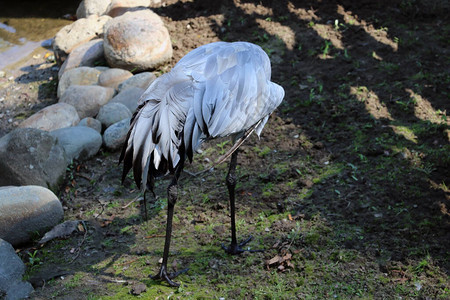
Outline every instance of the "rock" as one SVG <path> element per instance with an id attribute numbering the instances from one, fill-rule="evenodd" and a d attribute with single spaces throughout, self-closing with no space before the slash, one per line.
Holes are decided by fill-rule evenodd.
<path id="1" fill-rule="evenodd" d="M 60 79 L 64 72 L 74 68 L 80 67 L 82 66 L 93 67 L 97 64 L 106 63 L 104 56 L 103 43 L 103 39 L 94 39 L 77 47 L 69 54 L 67 58 L 62 65 L 58 73 L 58 78 Z"/>
<path id="2" fill-rule="evenodd" d="M 89 127 L 95 130 L 100 133 L 101 133 L 102 129 L 102 125 L 100 121 L 99 121 L 94 118 L 90 117 L 85 117 L 87 118 L 82 119 L 77 126 L 84 126 Z"/>
<path id="3" fill-rule="evenodd" d="M 95 68 L 87 67 L 80 67 L 65 71 L 60 79 L 57 90 L 57 97 L 60 98 L 64 93 L 69 86 L 74 85 L 96 85 L 98 81 L 98 78 L 102 71 Z"/>
<path id="4" fill-rule="evenodd" d="M 117 103 L 108 103 L 102 107 L 100 109 L 96 119 L 101 122 L 103 128 L 107 128 L 113 124 L 118 122 L 124 119 L 131 118 L 132 114 L 128 108 L 124 104 L 115 102 Z"/>
<path id="5" fill-rule="evenodd" d="M 25 266 L 21 259 L 17 256 L 13 247 L 7 242 L 1 239 L 0 240 L 0 297 L 5 300 L 12 299 L 21 299 L 28 298 L 29 294 L 34 290 L 30 283 L 22 281 L 23 276 L 25 271 Z"/>
<path id="6" fill-rule="evenodd" d="M 125 141 L 130 125 L 130 118 L 128 118 L 114 124 L 107 128 L 104 133 L 103 138 L 103 142 L 105 146 L 106 147 L 111 150 L 116 150 L 121 148 Z"/>
<path id="7" fill-rule="evenodd" d="M 132 87 L 134 88 L 129 88 L 124 90 L 112 98 L 108 103 L 120 103 L 125 105 L 133 115 L 134 111 L 135 112 L 138 106 L 138 101 L 145 90 L 137 87 Z"/>
<path id="8" fill-rule="evenodd" d="M 40 186 L 28 185 L 29 186 L 11 187 L 0 190 L 0 238 L 16 246 L 29 241 L 34 237 L 36 233 L 43 234 L 50 228 L 54 227 L 63 217 L 63 209 L 59 200 L 52 191 Z"/>
<path id="9" fill-rule="evenodd" d="M 57 61 L 60 65 L 64 61 L 69 53 L 77 47 L 93 39 L 98 38 L 103 36 L 103 26 L 112 18 L 108 16 L 100 16 L 92 15 L 86 18 L 79 19 L 71 24 L 64 26 L 56 35 L 53 44 L 53 50 Z"/>
<path id="10" fill-rule="evenodd" d="M 102 144 L 102 138 L 99 132 L 89 127 L 83 126 L 76 126 L 74 127 L 62 128 L 51 132 L 50 134 L 57 139 L 58 144 L 62 146 L 65 150 L 68 161 L 69 162 L 74 159 L 79 160 L 86 160 L 90 158 L 96 154 L 99 150 Z"/>
<path id="11" fill-rule="evenodd" d="M 137 87 L 146 90 L 149 86 L 156 78 L 156 77 L 153 73 L 149 72 L 143 72 L 138 74 L 137 74 L 130 78 L 120 84 L 119 83 L 118 89 L 119 93 L 129 88 Z"/>
<path id="12" fill-rule="evenodd" d="M 38 185 L 49 188 L 57 192 L 66 172 L 67 160 L 64 150 L 48 132 L 32 128 L 20 128 L 14 130 L 0 139 L 0 186 L 11 185 Z"/>
<path id="13" fill-rule="evenodd" d="M 141 10 L 126 13 L 109 21 L 105 25 L 104 44 L 105 58 L 110 66 L 124 69 L 137 71 L 151 69 L 168 62 L 172 56 L 172 46 L 169 34 L 160 17 L 150 10 Z"/>
<path id="14" fill-rule="evenodd" d="M 46 131 L 49 131 L 61 128 L 67 127 L 74 126 L 79 123 L 80 119 L 76 110 L 73 106 L 66 103 L 57 103 L 44 108 L 28 118 L 21 123 L 18 127 L 21 128 L 34 128 Z"/>
<path id="15" fill-rule="evenodd" d="M 94 15 L 101 16 L 105 14 L 111 2 L 111 0 L 84 0 L 82 1 L 81 1 L 77 9 L 76 14 L 77 18 L 79 19 L 88 17 L 92 15 Z"/>
<path id="16" fill-rule="evenodd" d="M 106 14 L 114 18 L 115 17 L 122 15 L 126 12 L 130 11 L 134 11 L 148 8 L 152 2 L 159 2 L 160 4 L 160 0 L 156 1 L 146 0 L 112 0 L 107 9 L 107 13 Z"/>
<path id="17" fill-rule="evenodd" d="M 134 75 L 129 71 L 121 69 L 116 68 L 112 68 L 105 71 L 100 74 L 98 79 L 98 83 L 100 86 L 109 87 L 116 89 L 117 89 L 119 84 L 131 77 Z"/>
<path id="18" fill-rule="evenodd" d="M 105 105 L 114 95 L 114 89 L 105 87 L 97 86 L 71 85 L 65 92 L 60 99 L 59 102 L 67 103 L 73 105 L 76 109 L 80 118 L 91 117 L 96 116 L 101 106 Z"/>

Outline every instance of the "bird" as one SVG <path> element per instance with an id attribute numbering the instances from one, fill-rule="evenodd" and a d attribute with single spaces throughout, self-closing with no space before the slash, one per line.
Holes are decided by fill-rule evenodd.
<path id="1" fill-rule="evenodd" d="M 222 246 L 228 254 L 238 254 L 246 251 L 242 247 L 251 240 L 251 237 L 238 244 L 236 235 L 235 214 L 235 188 L 237 180 L 235 172 L 237 163 L 239 146 L 254 132 L 259 136 L 269 117 L 282 101 L 286 92 L 281 86 L 271 81 L 271 66 L 269 57 L 260 46 L 247 42 L 224 42 L 220 41 L 200 46 L 182 57 L 171 70 L 154 80 L 138 100 L 138 108 L 131 119 L 130 126 L 118 163 L 123 162 L 122 183 L 132 168 L 136 184 L 144 193 L 144 208 L 146 189 L 154 193 L 155 178 L 168 175 L 173 177 L 167 189 L 168 196 L 166 230 L 162 264 L 158 273 L 150 278 L 156 280 L 165 281 L 171 286 L 180 286 L 172 280 L 183 271 L 168 273 L 167 267 L 172 230 L 172 222 L 175 204 L 178 198 L 178 182 L 187 158 L 191 163 L 194 155 L 204 141 L 230 136 L 234 144 L 229 154 L 231 157 L 226 180 L 229 196 L 231 223 L 231 242 L 228 247 Z"/>

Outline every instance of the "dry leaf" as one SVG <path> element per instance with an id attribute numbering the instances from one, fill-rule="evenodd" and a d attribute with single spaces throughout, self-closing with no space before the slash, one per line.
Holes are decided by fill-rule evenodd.
<path id="1" fill-rule="evenodd" d="M 267 266 L 268 265 L 272 265 L 276 263 L 280 262 L 281 259 L 283 259 L 279 256 L 277 255 L 271 259 L 266 261 Z"/>

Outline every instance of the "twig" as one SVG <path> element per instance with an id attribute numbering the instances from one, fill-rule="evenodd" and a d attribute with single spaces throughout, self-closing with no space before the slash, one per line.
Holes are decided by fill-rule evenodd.
<path id="1" fill-rule="evenodd" d="M 141 257 L 137 257 L 139 258 L 136 258 L 132 260 L 119 264 L 117 264 L 117 266 L 121 266 L 129 264 L 139 260 Z"/>
<path id="2" fill-rule="evenodd" d="M 71 264 L 79 257 L 79 256 L 81 252 L 81 247 L 83 244 L 85 242 L 88 231 L 87 226 L 86 227 L 85 221 L 82 220 L 81 222 L 83 225 L 84 230 L 85 228 L 85 233 L 83 237 L 83 239 L 77 248 L 77 253 L 75 257 L 68 263 Z"/>
<path id="3" fill-rule="evenodd" d="M 101 203 L 102 202 L 98 199 L 96 200 L 100 203 L 101 207 L 101 210 L 99 214 L 98 213 L 96 217 L 95 215 L 95 219 L 97 219 L 101 214 L 102 216 L 103 210 L 104 212 L 104 207 L 105 205 Z"/>
<path id="4" fill-rule="evenodd" d="M 165 235 L 159 234 L 153 234 L 155 235 L 146 236 L 146 238 L 150 238 L 161 237 L 165 237 Z"/>
<path id="5" fill-rule="evenodd" d="M 134 199 L 124 206 L 122 206 L 122 209 L 124 209 L 131 205 L 133 203 L 137 201 L 138 200 L 140 200 L 140 198 L 143 198 L 139 195 L 134 198 Z"/>

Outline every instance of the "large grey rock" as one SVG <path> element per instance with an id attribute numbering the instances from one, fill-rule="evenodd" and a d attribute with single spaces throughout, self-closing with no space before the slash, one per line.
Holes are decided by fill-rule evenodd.
<path id="1" fill-rule="evenodd" d="M 101 133 L 102 129 L 102 125 L 101 122 L 94 118 L 90 117 L 86 117 L 81 120 L 77 126 L 84 126 L 89 127 L 95 130 L 100 133 Z"/>
<path id="2" fill-rule="evenodd" d="M 56 139 L 52 136 L 48 132 L 32 128 L 19 128 L 0 138 L 0 186 L 11 185 L 38 185 L 49 188 L 56 192 L 59 190 L 59 186 L 64 178 L 67 165 L 67 159 L 63 148 L 57 144 Z"/>
<path id="3" fill-rule="evenodd" d="M 62 128 L 51 132 L 50 134 L 57 139 L 58 144 L 60 144 L 65 150 L 68 161 L 69 162 L 74 159 L 79 160 L 86 160 L 90 158 L 96 154 L 99 150 L 102 144 L 102 138 L 99 132 L 89 127 L 83 126 L 76 126 L 74 127 Z"/>
<path id="4" fill-rule="evenodd" d="M 146 90 L 149 86 L 156 78 L 156 77 L 153 73 L 149 72 L 144 72 L 137 74 L 130 78 L 120 84 L 119 83 L 118 90 L 119 92 L 123 91 L 129 88 L 137 87 Z"/>
<path id="5" fill-rule="evenodd" d="M 33 293 L 33 289 L 30 283 L 22 281 L 22 278 L 25 270 L 25 266 L 21 259 L 17 256 L 13 247 L 9 243 L 5 241 L 0 238 L 0 298 L 7 300 L 20 299 L 27 298 L 32 291 Z"/>
<path id="6" fill-rule="evenodd" d="M 116 150 L 121 148 L 125 141 L 128 131 L 130 127 L 130 118 L 128 118 L 114 124 L 107 128 L 104 133 L 103 138 L 103 142 L 105 146 L 106 147 L 111 150 Z"/>
<path id="7" fill-rule="evenodd" d="M 110 87 L 116 89 L 117 89 L 118 85 L 129 78 L 133 76 L 133 74 L 129 71 L 121 69 L 115 68 L 111 68 L 101 73 L 98 79 L 98 84 L 101 86 Z"/>
<path id="8" fill-rule="evenodd" d="M 131 118 L 132 114 L 128 108 L 124 104 L 120 103 L 112 103 L 110 102 L 100 108 L 99 112 L 96 118 L 98 120 L 101 122 L 103 128 L 107 128 L 113 124 L 118 122 L 124 119 Z"/>
<path id="9" fill-rule="evenodd" d="M 64 93 L 69 86 L 74 85 L 96 85 L 98 81 L 98 78 L 102 71 L 96 68 L 86 67 L 80 67 L 65 71 L 60 79 L 57 90 L 57 97 L 60 98 Z"/>
<path id="10" fill-rule="evenodd" d="M 76 110 L 73 106 L 66 103 L 57 103 L 44 108 L 28 118 L 22 122 L 19 126 L 21 128 L 34 128 L 46 131 L 49 131 L 61 128 L 67 127 L 74 126 L 79 123 L 80 119 Z"/>
<path id="11" fill-rule="evenodd" d="M 111 0 L 82 0 L 79 5 L 76 12 L 76 15 L 78 19 L 85 18 L 89 16 L 94 15 L 100 16 L 105 14 L 111 2 Z"/>
<path id="12" fill-rule="evenodd" d="M 141 88 L 135 87 L 131 88 L 129 88 L 122 91 L 111 99 L 108 103 L 119 103 L 123 104 L 129 109 L 131 113 L 135 112 L 138 106 L 138 101 L 145 90 Z"/>
<path id="13" fill-rule="evenodd" d="M 156 14 L 149 10 L 140 10 L 138 11 L 128 12 L 105 23 L 104 45 L 105 57 L 110 66 L 124 69 L 137 71 L 151 69 L 168 62 L 172 56 L 172 46 L 169 34 L 160 17 Z"/>
<path id="14" fill-rule="evenodd" d="M 113 97 L 114 93 L 114 89 L 105 87 L 96 86 L 71 85 L 65 92 L 60 99 L 59 102 L 67 103 L 73 105 L 76 109 L 80 118 L 91 117 L 96 116 L 101 106 L 105 105 Z"/>
<path id="15" fill-rule="evenodd" d="M 0 238 L 10 243 L 15 246 L 30 241 L 36 233 L 42 234 L 47 230 L 55 226 L 63 217 L 63 209 L 59 200 L 51 190 L 40 186 L 28 185 L 30 186 L 11 187 L 0 190 Z"/>
<path id="16" fill-rule="evenodd" d="M 56 35 L 53 44 L 53 49 L 57 60 L 60 65 L 71 51 L 82 44 L 87 42 L 93 39 L 98 38 L 103 36 L 103 28 L 106 22 L 112 18 L 108 16 L 102 16 L 92 15 L 86 18 L 79 19 L 71 24 L 63 27 Z"/>
<path id="17" fill-rule="evenodd" d="M 101 64 L 106 62 L 104 56 L 103 43 L 103 39 L 94 39 L 75 48 L 68 56 L 61 67 L 58 73 L 58 77 L 60 80 L 65 71 L 82 66 L 93 67 L 97 64 Z"/>

